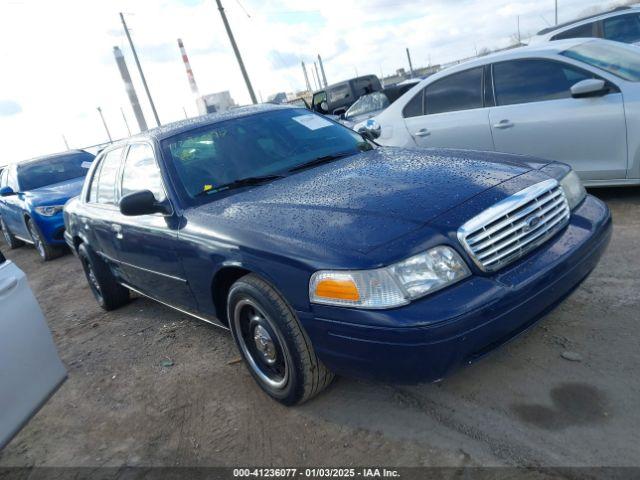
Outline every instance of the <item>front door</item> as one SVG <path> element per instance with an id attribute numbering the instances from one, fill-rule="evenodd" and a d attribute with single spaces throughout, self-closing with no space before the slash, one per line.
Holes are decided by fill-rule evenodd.
<path id="1" fill-rule="evenodd" d="M 489 123 L 489 109 L 485 108 L 482 91 L 483 79 L 483 67 L 477 67 L 472 69 L 456 73 L 438 80 L 426 86 L 422 93 L 418 93 L 423 95 L 422 115 L 405 115 L 405 126 L 418 147 L 445 148 L 457 148 L 481 150 L 494 150 Z"/>
<path id="2" fill-rule="evenodd" d="M 490 109 L 489 117 L 496 150 L 502 152 L 530 155 L 545 159 L 561 161 L 569 164 L 583 180 L 626 179 L 627 161 L 627 144 L 625 115 L 622 95 L 615 85 L 610 84 L 609 93 L 602 96 L 583 98 L 572 98 L 570 87 L 583 79 L 594 78 L 593 74 L 563 62 L 541 59 L 504 61 L 493 65 L 493 76 L 497 106 Z"/>
<path id="3" fill-rule="evenodd" d="M 196 303 L 186 278 L 182 264 L 177 255 L 176 246 L 178 230 L 178 220 L 176 216 L 157 214 L 134 216 L 128 217 L 120 214 L 117 223 L 120 227 L 115 236 L 122 270 L 131 286 L 143 293 L 173 306 L 183 307 L 189 310 L 196 310 Z M 166 192 L 154 154 L 154 148 L 149 143 L 136 143 L 129 147 L 123 168 L 121 188 L 121 196 L 143 190 L 150 190 L 159 202 L 167 201 Z"/>

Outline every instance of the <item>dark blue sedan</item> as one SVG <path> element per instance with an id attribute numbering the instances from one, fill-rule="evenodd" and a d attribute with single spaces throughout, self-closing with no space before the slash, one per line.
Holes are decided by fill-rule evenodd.
<path id="1" fill-rule="evenodd" d="M 87 172 L 94 158 L 93 154 L 80 150 L 38 158 L 10 165 L 0 172 L 0 224 L 5 240 L 10 248 L 16 248 L 26 242 L 34 245 L 39 254 L 45 261 L 59 256 L 64 251 L 65 243 L 63 236 L 64 224 L 62 209 L 67 201 L 80 193 Z"/>
<path id="2" fill-rule="evenodd" d="M 65 206 L 66 240 L 81 260 L 94 296 L 107 311 L 127 303 L 131 290 L 230 331 L 253 377 L 267 394 L 287 405 L 303 402 L 324 389 L 337 374 L 399 382 L 437 381 L 455 368 L 468 364 L 527 329 L 570 294 L 590 273 L 606 248 L 611 232 L 611 217 L 605 204 L 586 193 L 576 175 L 564 164 L 503 154 L 447 150 L 408 150 L 380 147 L 347 128 L 302 109 L 264 105 L 172 124 L 107 148 L 93 165 L 81 195 Z"/>

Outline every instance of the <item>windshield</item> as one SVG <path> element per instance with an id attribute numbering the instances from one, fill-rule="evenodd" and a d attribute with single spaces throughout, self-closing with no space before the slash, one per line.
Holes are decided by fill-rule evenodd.
<path id="1" fill-rule="evenodd" d="M 597 42 L 588 42 L 576 46 L 561 52 L 561 55 L 568 57 L 601 69 L 625 80 L 636 82 L 640 81 L 640 50 L 636 51 L 637 47 L 630 47 L 612 44 L 605 44 Z"/>
<path id="2" fill-rule="evenodd" d="M 384 109 L 389 106 L 389 101 L 386 95 L 380 92 L 377 92 L 363 96 L 354 103 L 347 111 L 344 118 L 349 119 L 361 115 Z"/>
<path id="3" fill-rule="evenodd" d="M 75 154 L 59 156 L 31 162 L 18 166 L 17 171 L 19 187 L 23 191 L 28 191 L 44 187 L 77 178 L 86 176 L 89 167 L 94 158 L 92 154 L 85 152 Z"/>
<path id="4" fill-rule="evenodd" d="M 283 109 L 237 118 L 188 131 L 162 141 L 163 153 L 175 170 L 183 191 L 191 200 L 203 196 L 202 192 L 213 192 L 206 197 L 215 196 L 218 188 L 250 177 L 260 177 L 276 175 L 290 175 L 292 169 L 317 159 L 328 159 L 374 148 L 358 134 L 321 116 L 302 109 Z"/>

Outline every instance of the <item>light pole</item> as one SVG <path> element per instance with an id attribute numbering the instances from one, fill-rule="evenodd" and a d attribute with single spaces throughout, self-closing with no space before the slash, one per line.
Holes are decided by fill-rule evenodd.
<path id="1" fill-rule="evenodd" d="M 104 117 L 102 111 L 101 107 L 97 107 L 97 110 L 99 114 L 107 134 L 110 143 L 114 143 L 113 142 L 111 135 Z"/>
<path id="2" fill-rule="evenodd" d="M 558 25 L 558 0 L 555 0 L 555 25 Z"/>
<path id="3" fill-rule="evenodd" d="M 152 98 L 140 63 L 125 20 L 122 11 L 119 14 L 131 49 L 145 90 L 147 96 L 156 122 L 159 127 L 161 124 Z"/>
<path id="4" fill-rule="evenodd" d="M 250 81 L 248 74 L 246 70 L 241 56 L 232 32 L 222 5 L 220 0 L 216 0 L 217 5 L 230 41 L 232 47 L 239 65 L 239 67 L 243 76 L 251 99 L 254 104 L 258 104 L 257 99 Z"/>

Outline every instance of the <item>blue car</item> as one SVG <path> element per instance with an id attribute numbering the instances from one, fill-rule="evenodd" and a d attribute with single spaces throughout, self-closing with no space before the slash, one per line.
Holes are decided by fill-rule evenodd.
<path id="1" fill-rule="evenodd" d="M 67 201 L 80 193 L 86 174 L 95 156 L 82 150 L 78 150 L 38 158 L 7 166 L 0 174 L 0 225 L 6 242 L 12 250 L 26 243 L 33 244 L 41 257 L 46 261 L 57 257 L 63 252 L 66 246 L 63 235 L 64 225 L 62 210 Z"/>
<path id="2" fill-rule="evenodd" d="M 106 148 L 93 164 L 81 195 L 65 205 L 66 240 L 81 261 L 93 295 L 104 309 L 111 310 L 127 303 L 131 290 L 230 331 L 250 372 L 266 394 L 289 406 L 306 401 L 328 386 L 335 374 L 397 382 L 435 381 L 482 356 L 526 330 L 567 297 L 589 275 L 605 250 L 611 234 L 611 216 L 606 204 L 586 193 L 575 173 L 565 164 L 513 155 L 455 150 L 411 150 L 381 147 L 357 133 L 310 111 L 291 107 L 261 106 L 193 119 L 153 130 Z"/>

